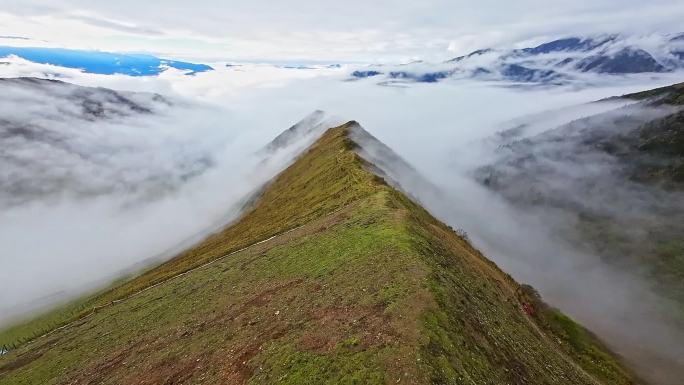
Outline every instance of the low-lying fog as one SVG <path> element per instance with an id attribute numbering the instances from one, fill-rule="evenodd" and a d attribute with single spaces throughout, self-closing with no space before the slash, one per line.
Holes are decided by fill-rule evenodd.
<path id="1" fill-rule="evenodd" d="M 128 90 L 159 92 L 175 103 L 157 115 L 119 120 L 96 128 L 74 121 L 87 135 L 74 134 L 69 140 L 81 141 L 80 149 L 110 152 L 114 156 L 103 166 L 89 168 L 77 162 L 69 163 L 79 177 L 98 179 L 103 173 L 116 181 L 118 171 L 131 173 L 131 161 L 140 162 L 140 172 L 170 175 L 177 157 L 202 155 L 211 160 L 206 170 L 158 196 L 146 195 L 144 200 L 117 190 L 88 198 L 64 194 L 0 208 L 1 267 L 0 322 L 104 283 L 132 267 L 174 248 L 182 241 L 236 215 L 239 200 L 276 172 L 296 149 L 292 149 L 257 176 L 252 171 L 260 159 L 252 154 L 283 130 L 318 108 L 347 120 L 355 120 L 408 161 L 443 191 L 448 199 L 435 200 L 418 186 L 405 186 L 436 215 L 453 226 L 466 230 L 474 244 L 517 280 L 534 285 L 546 300 L 590 327 L 633 363 L 645 356 L 650 367 L 660 363 L 669 374 L 683 367 L 682 335 L 660 310 L 661 301 L 629 273 L 614 271 L 551 234 L 545 217 L 517 210 L 473 180 L 470 172 L 493 158 L 482 140 L 521 121 L 542 132 L 545 124 L 556 125 L 618 106 L 618 102 L 582 106 L 585 102 L 682 81 L 676 75 L 599 79 L 590 87 L 524 88 L 463 80 L 401 86 L 379 86 L 371 79 L 344 81 L 347 70 L 311 70 L 279 69 L 267 66 L 246 66 L 186 76 L 170 71 L 157 78 L 86 75 L 73 70 L 63 74 L 65 81 Z M 23 63 L 0 71 L 0 76 L 34 75 L 57 70 Z M 0 105 L 18 110 L 23 106 L 12 102 L 13 94 L 1 93 Z M 48 162 L 37 176 L 59 171 Z M 120 145 L 135 149 L 123 152 L 111 147 Z M 40 157 L 40 148 L 25 147 Z"/>

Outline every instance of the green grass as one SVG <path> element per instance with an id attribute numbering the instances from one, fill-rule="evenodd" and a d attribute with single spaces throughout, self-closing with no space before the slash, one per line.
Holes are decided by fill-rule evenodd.
<path id="1" fill-rule="evenodd" d="M 532 315 L 538 325 L 550 335 L 555 337 L 564 351 L 596 377 L 602 379 L 605 383 L 616 384 L 624 383 L 625 379 L 629 377 L 629 373 L 623 368 L 610 355 L 607 348 L 601 343 L 595 335 L 558 310 L 549 306 L 542 301 L 538 293 L 531 286 L 523 285 L 520 289 L 519 294 L 520 300 L 528 304 L 532 310 Z"/>
<path id="2" fill-rule="evenodd" d="M 57 304 L 49 310 L 35 316 L 28 321 L 20 321 L 13 324 L 0 330 L 0 347 L 4 345 L 10 348 L 14 348 L 32 340 L 32 339 L 45 334 L 63 325 L 67 322 L 81 317 L 84 313 L 89 312 L 93 306 L 93 299 L 110 289 L 104 289 L 90 296 Z M 120 278 L 112 283 L 109 287 L 115 287 L 126 281 L 126 278 Z"/>
<path id="3" fill-rule="evenodd" d="M 605 384 L 630 384 L 630 376 L 600 344 L 579 334 L 581 344 L 566 344 L 557 336 L 573 332 L 569 318 L 561 329 L 547 328 L 542 335 L 521 309 L 518 285 L 470 245 L 420 207 L 366 170 L 346 135 L 347 125 L 331 130 L 273 182 L 240 221 L 153 270 L 75 305 L 46 315 L 42 319 L 73 320 L 94 304 L 103 304 L 249 244 L 299 225 L 303 227 L 167 282 L 100 311 L 50 335 L 23 345 L 0 359 L 0 385 L 82 383 L 123 384 L 132 382 L 202 384 L 385 384 L 389 383 L 490 384 L 593 384 L 586 374 L 570 361 L 570 357 Z M 597 350 L 590 363 L 583 360 L 574 351 Z M 28 329 L 39 324 L 35 321 L 23 325 Z M 599 364 L 607 371 L 593 370 Z"/>
<path id="4" fill-rule="evenodd" d="M 313 383 L 335 385 L 339 384 L 360 385 L 381 385 L 386 383 L 386 374 L 379 358 L 383 355 L 382 350 L 373 348 L 360 352 L 349 346 L 341 347 L 334 355 L 321 355 L 303 352 L 294 345 L 290 344 L 283 345 L 273 344 L 266 349 L 263 358 L 255 362 L 260 367 L 274 368 L 267 371 L 260 371 L 250 379 L 249 383 L 254 385 L 276 382 L 280 384 L 289 384 L 296 385 Z"/>

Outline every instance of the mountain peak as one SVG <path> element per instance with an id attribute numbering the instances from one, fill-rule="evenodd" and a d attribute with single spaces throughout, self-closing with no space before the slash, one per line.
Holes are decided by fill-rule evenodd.
<path id="1" fill-rule="evenodd" d="M 378 167 L 370 162 L 384 159 L 390 151 L 354 121 L 329 128 L 283 172 L 271 181 L 239 220 L 167 262 L 79 305 L 76 320 L 9 353 L 0 365 L 0 383 L 45 383 L 50 379 L 72 383 L 145 381 L 151 383 L 278 383 L 285 384 L 362 383 L 367 384 L 414 383 L 613 384 L 633 384 L 631 377 L 591 334 L 541 301 L 532 288 L 518 285 L 456 233 L 372 171 Z"/>
<path id="2" fill-rule="evenodd" d="M 339 119 L 334 117 L 322 110 L 315 110 L 284 131 L 271 141 L 266 147 L 266 151 L 271 151 L 289 146 L 296 142 L 304 140 L 308 137 L 310 142 L 322 134 L 326 129 L 340 124 Z"/>

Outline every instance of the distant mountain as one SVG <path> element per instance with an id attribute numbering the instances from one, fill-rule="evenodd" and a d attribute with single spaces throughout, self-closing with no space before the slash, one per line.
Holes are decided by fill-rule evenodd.
<path id="1" fill-rule="evenodd" d="M 539 54 L 545 54 L 554 52 L 585 51 L 585 52 L 590 51 L 605 45 L 617 39 L 615 36 L 609 36 L 604 38 L 589 38 L 583 39 L 576 37 L 565 38 L 542 44 L 532 48 L 527 48 L 520 50 L 525 53 L 534 55 Z"/>
<path id="2" fill-rule="evenodd" d="M 428 64 L 422 63 L 398 67 L 358 69 L 350 75 L 354 78 L 362 78 L 381 75 L 389 81 L 435 82 L 447 78 L 470 78 L 544 84 L 561 84 L 584 79 L 583 74 L 598 74 L 621 75 L 643 73 L 660 73 L 684 69 L 684 34 L 641 37 L 612 35 L 582 38 L 578 37 L 565 38 L 522 49 L 483 49 L 439 63 Z"/>
<path id="3" fill-rule="evenodd" d="M 354 121 L 328 129 L 287 168 L 269 183 L 241 218 L 165 263 L 81 301 L 0 333 L 0 343 L 11 347 L 0 359 L 0 384 L 84 383 L 225 384 L 519 384 L 630 385 L 638 382 L 593 334 L 544 302 L 531 287 L 518 284 L 459 235 L 374 172 L 401 159 Z M 411 167 L 400 161 L 399 168 Z"/>
<path id="4" fill-rule="evenodd" d="M 137 54 L 125 54 L 96 51 L 78 50 L 58 48 L 26 47 L 0 46 L 0 58 L 14 55 L 29 61 L 42 64 L 49 64 L 63 67 L 80 69 L 88 73 L 101 74 L 122 74 L 132 76 L 151 76 L 158 75 L 169 67 L 185 71 L 190 75 L 212 70 L 209 65 L 163 59 L 151 55 Z"/>
<path id="5" fill-rule="evenodd" d="M 600 73 L 619 74 L 635 73 L 654 72 L 663 72 L 667 69 L 647 52 L 641 49 L 635 48 L 625 48 L 611 55 L 598 54 L 579 61 L 575 67 L 585 72 L 592 71 Z"/>

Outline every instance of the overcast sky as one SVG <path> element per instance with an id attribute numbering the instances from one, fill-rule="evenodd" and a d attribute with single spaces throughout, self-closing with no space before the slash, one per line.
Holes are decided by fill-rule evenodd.
<path id="1" fill-rule="evenodd" d="M 332 1 L 322 0 L 290 0 L 286 1 L 182 0 L 149 1 L 133 0 L 101 1 L 87 0 L 3 0 L 0 12 L 0 35 L 26 37 L 47 42 L 3 39 L 0 44 L 41 44 L 120 51 L 144 51 L 184 58 L 230 60 L 391 61 L 417 59 L 442 59 L 483 47 L 569 35 L 622 32 L 632 33 L 679 32 L 684 15 L 682 0 L 577 0 L 570 1 L 526 0 L 509 1 L 495 0 L 423 0 L 419 1 L 363 0 Z"/>

